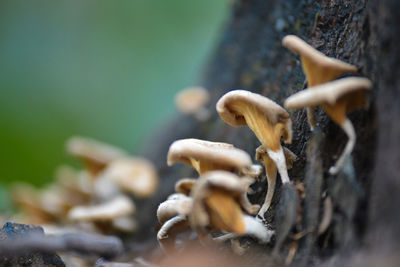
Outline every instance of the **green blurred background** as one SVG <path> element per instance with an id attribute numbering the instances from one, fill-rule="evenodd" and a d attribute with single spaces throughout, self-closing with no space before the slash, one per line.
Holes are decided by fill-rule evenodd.
<path id="1" fill-rule="evenodd" d="M 113 144 L 134 152 L 142 140 L 163 121 L 169 118 L 175 111 L 173 101 L 174 94 L 184 87 L 196 84 L 205 65 L 216 44 L 229 12 L 229 0 L 153 0 L 97 1 L 67 0 L 61 1 L 45 0 L 29 1 L 1 0 L 0 7 L 0 175 L 0 202 L 5 203 L 1 198 L 4 185 L 14 181 L 27 181 L 39 185 L 51 181 L 55 169 L 59 164 L 72 161 L 64 152 L 64 143 L 67 138 L 76 134 L 88 136 Z"/>

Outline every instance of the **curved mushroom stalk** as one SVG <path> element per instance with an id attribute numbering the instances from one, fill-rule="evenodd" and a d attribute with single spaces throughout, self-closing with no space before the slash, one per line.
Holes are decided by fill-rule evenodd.
<path id="1" fill-rule="evenodd" d="M 269 208 L 271 204 L 275 189 L 276 184 L 277 164 L 273 159 L 265 146 L 262 145 L 256 149 L 256 159 L 262 161 L 265 167 L 267 176 L 268 186 L 266 197 L 264 202 L 261 208 L 258 213 L 258 218 L 264 219 L 264 214 Z M 292 162 L 297 160 L 296 155 L 287 148 L 283 148 L 284 158 L 284 163 L 282 168 L 284 168 L 287 175 L 287 170 L 285 169 L 290 169 L 292 166 Z M 290 182 L 288 175 L 287 177 L 287 182 Z M 281 149 L 282 151 L 282 146 Z M 284 184 L 283 180 L 282 181 Z"/>
<path id="2" fill-rule="evenodd" d="M 306 108 L 307 114 L 308 123 L 310 127 L 311 132 L 312 130 L 313 132 L 316 126 L 315 112 L 315 108 L 313 107 L 308 107 Z"/>
<path id="3" fill-rule="evenodd" d="M 260 205 L 256 204 L 252 204 L 249 200 L 247 196 L 247 192 L 244 192 L 240 197 L 240 202 L 242 206 L 243 209 L 248 213 L 253 215 L 257 213 L 260 209 Z"/>
<path id="4" fill-rule="evenodd" d="M 187 218 L 185 215 L 178 215 L 174 217 L 165 222 L 160 229 L 157 234 L 157 239 L 160 246 L 164 252 L 168 255 L 168 254 L 172 254 L 175 250 L 175 241 L 177 234 L 182 232 L 185 230 L 189 229 Z"/>
<path id="5" fill-rule="evenodd" d="M 351 122 L 347 117 L 344 122 L 341 126 L 341 127 L 344 131 L 348 137 L 348 141 L 341 155 L 334 165 L 329 169 L 329 173 L 333 175 L 338 173 L 339 171 L 343 166 L 344 161 L 346 156 L 351 154 L 353 150 L 356 140 L 356 134 L 353 126 Z"/>

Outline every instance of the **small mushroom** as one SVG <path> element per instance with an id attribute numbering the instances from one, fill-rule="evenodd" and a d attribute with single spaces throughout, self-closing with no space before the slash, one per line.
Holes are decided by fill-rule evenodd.
<path id="1" fill-rule="evenodd" d="M 182 194 L 172 194 L 167 200 L 160 204 L 157 210 L 157 217 L 160 224 L 162 225 L 160 229 L 157 234 L 157 239 L 162 249 L 168 254 L 172 253 L 175 248 L 175 241 L 176 235 L 184 231 L 189 229 L 187 217 L 192 207 L 193 202 L 191 198 L 186 196 Z"/>
<path id="2" fill-rule="evenodd" d="M 87 221 L 91 222 L 104 221 L 108 221 L 110 222 L 115 219 L 128 216 L 134 214 L 135 210 L 135 206 L 133 202 L 128 197 L 124 196 L 118 196 L 113 199 L 105 203 L 100 204 L 96 205 L 86 206 L 76 206 L 70 210 L 68 216 L 70 220 L 75 221 Z"/>
<path id="3" fill-rule="evenodd" d="M 290 181 L 287 171 L 285 156 L 280 141 L 282 140 L 286 143 L 291 143 L 292 138 L 291 121 L 286 110 L 271 100 L 261 95 L 243 90 L 235 90 L 227 93 L 218 100 L 216 107 L 221 118 L 227 123 L 232 126 L 248 126 L 255 134 L 268 154 L 269 158 L 274 162 L 280 174 L 282 183 L 289 183 Z"/>
<path id="4" fill-rule="evenodd" d="M 158 187 L 158 175 L 155 168 L 151 162 L 143 158 L 133 157 L 123 157 L 114 160 L 108 164 L 106 168 L 103 172 L 99 174 L 99 179 L 105 178 L 113 182 L 120 187 L 120 189 L 137 197 L 142 198 L 146 198 L 154 194 Z"/>
<path id="5" fill-rule="evenodd" d="M 178 193 L 180 193 L 188 196 L 197 180 L 198 179 L 188 178 L 184 178 L 179 180 L 175 183 L 175 191 Z"/>
<path id="6" fill-rule="evenodd" d="M 175 96 L 175 103 L 178 110 L 184 114 L 193 115 L 199 120 L 204 121 L 209 117 L 210 113 L 204 106 L 209 102 L 210 98 L 209 92 L 205 88 L 198 86 L 194 87 L 189 87 L 182 90 Z"/>
<path id="7" fill-rule="evenodd" d="M 170 166 L 177 162 L 184 163 L 196 169 L 197 172 L 201 175 L 210 170 L 223 170 L 239 172 L 244 168 L 249 168 L 252 164 L 250 156 L 244 151 L 239 149 L 228 143 L 214 142 L 197 139 L 182 139 L 174 142 L 171 145 L 168 152 L 167 161 L 168 165 Z"/>
<path id="8" fill-rule="evenodd" d="M 92 196 L 92 189 L 91 185 L 90 176 L 86 170 L 78 171 L 73 168 L 69 166 L 60 166 L 57 170 L 55 175 L 56 177 L 56 184 L 63 188 L 65 192 L 66 200 L 69 204 L 69 206 L 81 205 L 89 202 L 89 201 Z"/>
<path id="9" fill-rule="evenodd" d="M 289 35 L 283 38 L 282 43 L 283 45 L 294 53 L 300 55 L 303 69 L 308 83 L 308 87 L 312 87 L 335 79 L 345 73 L 356 73 L 358 69 L 354 66 L 334 58 L 328 57 L 314 48 L 298 37 L 294 35 Z M 313 107 L 307 107 L 307 112 L 308 120 L 311 130 L 314 130 L 316 125 Z"/>
<path id="10" fill-rule="evenodd" d="M 17 207 L 22 211 L 22 213 L 27 215 L 26 218 L 29 220 L 24 223 L 43 224 L 50 223 L 55 221 L 56 219 L 55 215 L 51 213 L 47 210 L 43 208 L 41 204 L 40 195 L 37 189 L 35 189 L 32 185 L 24 183 L 14 183 L 11 189 L 11 197 L 14 204 Z M 21 217 L 25 218 L 25 216 Z"/>
<path id="11" fill-rule="evenodd" d="M 81 159 L 82 159 L 86 167 L 91 174 L 95 176 L 106 167 L 107 164 L 116 159 L 127 155 L 127 153 L 121 149 L 89 138 L 76 136 L 69 139 L 66 145 L 68 153 Z"/>
<path id="12" fill-rule="evenodd" d="M 239 149 L 230 144 L 224 143 L 207 141 L 196 139 L 183 139 L 173 142 L 171 145 L 168 152 L 167 161 L 168 165 L 172 165 L 176 162 L 182 162 L 196 169 L 199 174 L 201 175 L 209 171 L 218 170 L 224 170 L 233 172 L 241 175 L 246 172 L 251 172 L 252 166 L 252 162 L 250 157 L 247 152 Z M 259 210 L 259 205 L 252 205 L 247 198 L 246 192 L 242 195 L 243 201 L 247 202 L 246 209 L 249 213 L 254 214 Z M 251 186 L 249 182 L 248 187 Z"/>
<path id="13" fill-rule="evenodd" d="M 254 218 L 243 213 L 241 206 L 241 197 L 246 190 L 247 186 L 246 178 L 240 178 L 236 175 L 232 173 L 224 171 L 213 171 L 205 174 L 195 185 L 191 193 L 193 200 L 193 207 L 189 215 L 189 221 L 191 226 L 198 234 L 200 239 L 204 241 L 207 239 L 209 232 L 208 228 L 211 227 L 216 230 L 220 230 L 233 233 L 240 235 L 250 235 L 256 237 L 262 242 L 269 242 L 273 232 L 264 227 L 262 223 L 258 221 Z"/>
<path id="14" fill-rule="evenodd" d="M 287 98 L 285 102 L 285 107 L 289 109 L 297 109 L 307 107 L 312 107 L 320 105 L 326 112 L 330 118 L 344 130 L 349 139 L 344 150 L 334 166 L 331 167 L 329 171 L 331 174 L 335 174 L 341 169 L 346 155 L 351 154 L 356 140 L 356 136 L 354 128 L 351 122 L 346 116 L 348 112 L 368 106 L 369 101 L 367 92 L 373 86 L 368 78 L 352 77 L 348 77 L 303 90 Z"/>
<path id="15" fill-rule="evenodd" d="M 259 146 L 256 151 L 256 159 L 260 161 L 264 164 L 266 171 L 268 186 L 266 197 L 264 202 L 261 208 L 257 214 L 262 218 L 264 218 L 264 214 L 269 208 L 271 204 L 275 189 L 276 181 L 277 168 L 275 162 L 271 159 L 266 151 L 264 146 Z M 292 166 L 292 162 L 297 160 L 297 156 L 287 148 L 283 147 L 287 167 L 289 170 Z"/>

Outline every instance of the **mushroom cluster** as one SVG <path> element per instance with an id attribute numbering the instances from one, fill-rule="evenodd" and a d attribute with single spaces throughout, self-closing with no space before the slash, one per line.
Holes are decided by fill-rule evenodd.
<path id="1" fill-rule="evenodd" d="M 331 81 L 345 73 L 356 73 L 358 69 L 354 66 L 333 58 L 328 57 L 323 54 L 312 47 L 298 37 L 293 35 L 289 35 L 284 38 L 282 44 L 296 54 L 300 55 L 303 69 L 308 83 L 308 88 L 289 97 L 284 104 L 286 108 L 291 109 L 307 108 L 308 121 L 312 131 L 316 125 L 313 109 L 317 106 L 321 106 L 332 120 L 341 127 L 348 137 L 348 141 L 344 150 L 334 166 L 329 169 L 330 174 L 337 174 L 343 165 L 346 155 L 350 155 L 354 147 L 356 139 L 355 131 L 351 122 L 346 116 L 347 113 L 354 110 L 368 107 L 369 102 L 368 95 L 368 91 L 372 86 L 371 82 L 368 78 L 352 77 L 344 78 L 337 80 Z"/>
<path id="2" fill-rule="evenodd" d="M 176 193 L 158 207 L 157 215 L 161 227 L 157 235 L 160 245 L 166 252 L 174 249 L 175 231 L 184 231 L 190 229 L 194 230 L 203 244 L 210 239 L 210 234 L 215 231 L 220 231 L 232 233 L 236 235 L 253 235 L 262 242 L 268 242 L 273 233 L 249 215 L 256 214 L 260 206 L 251 204 L 247 197 L 248 188 L 260 175 L 260 166 L 253 164 L 250 157 L 246 152 L 227 143 L 214 142 L 196 139 L 182 139 L 172 143 L 169 149 L 167 159 L 168 166 L 178 162 L 186 164 L 195 169 L 200 176 L 198 179 L 192 178 L 184 178 L 178 181 L 175 186 Z M 170 214 L 166 222 L 160 214 Z M 240 224 L 242 228 L 236 228 Z M 173 203 L 175 207 L 171 210 Z M 209 219 L 204 220 L 205 216 Z M 178 208 L 184 206 L 185 208 Z"/>
<path id="3" fill-rule="evenodd" d="M 181 231 L 194 230 L 202 244 L 212 241 L 229 239 L 243 235 L 252 235 L 262 242 L 268 242 L 275 232 L 267 228 L 264 217 L 271 204 L 275 189 L 276 177 L 278 172 L 283 185 L 291 183 L 288 172 L 297 156 L 281 143 L 292 144 L 292 123 L 288 111 L 267 97 L 244 90 L 232 90 L 221 97 L 216 104 L 216 109 L 220 117 L 231 126 L 248 126 L 260 142 L 260 146 L 255 150 L 255 158 L 264 165 L 268 186 L 265 199 L 261 207 L 250 202 L 247 197 L 251 184 L 261 177 L 262 167 L 253 163 L 248 153 L 229 144 L 195 139 L 177 140 L 170 145 L 166 161 L 170 166 L 178 162 L 186 164 L 197 171 L 199 178 L 183 178 L 176 183 L 175 188 L 176 193 L 160 205 L 157 214 L 161 227 L 157 238 L 166 252 L 175 249 L 175 236 Z M 296 36 L 290 35 L 283 38 L 283 45 L 295 53 L 300 55 L 303 68 L 309 88 L 287 98 L 284 104 L 287 109 L 307 108 L 308 122 L 312 131 L 316 126 L 314 112 L 315 106 L 321 106 L 336 124 L 342 127 L 349 139 L 344 151 L 336 163 L 329 171 L 333 174 L 337 173 L 343 165 L 344 158 L 352 152 L 356 140 L 354 128 L 346 116 L 347 112 L 367 106 L 368 102 L 367 94 L 372 84 L 367 78 L 351 77 L 335 80 L 343 74 L 358 72 L 356 67 L 325 55 L 315 49 Z M 180 103 L 185 97 L 205 100 L 203 88 L 190 88 L 180 93 L 177 99 Z M 215 230 L 227 234 L 214 239 L 210 238 Z M 194 110 L 190 112 L 181 108 L 182 112 L 194 114 Z M 197 101 L 193 106 L 197 106 Z"/>
<path id="4" fill-rule="evenodd" d="M 39 190 L 27 184 L 15 184 L 12 193 L 14 204 L 22 211 L 15 219 L 16 221 L 43 225 L 48 234 L 71 226 L 76 230 L 94 231 L 103 233 L 134 232 L 138 227 L 134 214 L 136 209 L 132 197 L 143 198 L 148 198 L 156 192 L 158 185 L 158 176 L 154 166 L 148 160 L 132 156 L 118 148 L 89 138 L 79 137 L 72 137 L 67 141 L 66 148 L 68 153 L 78 158 L 82 161 L 84 169 L 79 171 L 67 166 L 60 167 L 56 174 L 55 182 L 44 188 Z"/>

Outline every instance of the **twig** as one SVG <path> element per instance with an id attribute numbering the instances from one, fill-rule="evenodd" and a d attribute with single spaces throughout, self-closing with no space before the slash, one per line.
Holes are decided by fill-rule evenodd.
<path id="1" fill-rule="evenodd" d="M 123 252 L 123 245 L 119 238 L 112 236 L 106 236 L 95 234 L 76 234 L 71 233 L 54 236 L 32 235 L 23 238 L 2 240 L 0 242 L 0 255 L 22 255 L 33 252 L 54 253 L 58 251 L 69 252 L 74 252 L 99 255 L 108 258 L 117 256 Z"/>

